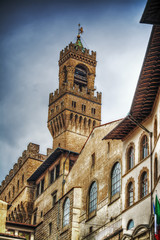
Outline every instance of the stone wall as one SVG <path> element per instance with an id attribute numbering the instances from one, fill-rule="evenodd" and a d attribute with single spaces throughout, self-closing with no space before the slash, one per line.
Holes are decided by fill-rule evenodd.
<path id="1" fill-rule="evenodd" d="M 79 229 L 78 231 L 80 207 L 80 202 L 77 202 L 77 198 L 80 198 L 81 193 L 81 189 L 77 188 L 78 189 L 73 189 L 57 201 L 53 207 L 43 216 L 42 221 L 37 227 L 35 233 L 35 240 L 44 240 L 57 239 L 66 240 L 66 239 L 79 240 L 78 235 Z M 64 227 L 63 226 L 63 209 L 64 201 L 67 199 L 65 198 L 69 198 L 70 202 L 69 224 Z M 51 231 L 49 225 L 51 224 L 52 225 L 51 229 Z"/>

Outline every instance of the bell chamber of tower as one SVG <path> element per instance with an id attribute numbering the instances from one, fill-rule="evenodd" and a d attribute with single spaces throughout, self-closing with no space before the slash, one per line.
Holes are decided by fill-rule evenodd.
<path id="1" fill-rule="evenodd" d="M 97 126 L 101 124 L 101 93 L 95 93 L 95 85 L 94 85 L 96 70 L 96 52 L 92 52 L 90 53 L 88 49 L 84 48 L 81 41 L 80 35 L 78 35 L 76 43 L 70 43 L 65 49 L 60 52 L 59 67 L 59 88 L 55 92 L 50 94 L 49 99 L 48 122 L 48 127 L 51 134 L 53 138 L 53 148 L 55 149 L 59 147 L 73 151 L 79 152 L 87 139 L 93 127 Z"/>

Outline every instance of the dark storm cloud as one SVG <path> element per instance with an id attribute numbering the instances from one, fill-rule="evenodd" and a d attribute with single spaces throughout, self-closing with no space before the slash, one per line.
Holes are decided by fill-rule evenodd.
<path id="1" fill-rule="evenodd" d="M 137 80 L 146 46 L 149 32 L 144 25 L 138 24 L 141 15 L 146 1 L 132 0 L 120 1 L 122 0 L 88 1 L 75 1 L 31 0 L 5 0 L 0 2 L 0 100 L 0 109 L 1 113 L 0 124 L 0 148 L 1 156 L 0 165 L 1 173 L 0 182 L 4 178 L 30 141 L 40 144 L 44 153 L 47 147 L 52 147 L 52 141 L 49 133 L 47 129 L 47 115 L 48 95 L 58 87 L 58 60 L 60 50 L 76 39 L 77 29 L 77 24 L 80 22 L 84 28 L 84 33 L 83 37 L 85 41 L 84 45 L 89 48 L 97 51 L 97 77 L 95 81 L 98 91 L 103 91 L 103 107 L 102 118 L 104 123 L 124 116 L 129 109 L 128 103 L 131 99 Z M 127 92 L 123 89 L 127 87 Z"/>

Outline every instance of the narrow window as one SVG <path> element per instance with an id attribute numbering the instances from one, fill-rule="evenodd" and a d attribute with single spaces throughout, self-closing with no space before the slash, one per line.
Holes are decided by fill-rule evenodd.
<path id="1" fill-rule="evenodd" d="M 41 181 L 41 193 L 45 192 L 44 191 L 44 177 Z"/>
<path id="2" fill-rule="evenodd" d="M 154 124 L 154 144 L 156 144 L 157 138 L 157 119 L 155 119 Z"/>
<path id="3" fill-rule="evenodd" d="M 72 108 L 76 108 L 76 102 L 74 101 L 72 101 Z"/>
<path id="4" fill-rule="evenodd" d="M 59 163 L 56 167 L 56 180 L 59 176 L 60 172 L 60 165 Z"/>
<path id="5" fill-rule="evenodd" d="M 93 127 L 97 126 L 96 125 L 96 121 L 94 119 L 93 123 Z"/>
<path id="6" fill-rule="evenodd" d="M 51 185 L 54 181 L 54 169 L 52 169 L 50 173 L 50 183 Z"/>
<path id="7" fill-rule="evenodd" d="M 53 194 L 53 201 L 52 204 L 53 202 L 52 206 L 54 207 L 57 199 L 57 194 L 55 194 L 57 193 Z"/>
<path id="8" fill-rule="evenodd" d="M 75 161 L 70 159 L 69 162 L 69 170 L 71 170 L 75 162 Z"/>
<path id="9" fill-rule="evenodd" d="M 58 111 L 59 110 L 59 106 L 57 105 L 56 107 L 56 111 Z"/>
<path id="10" fill-rule="evenodd" d="M 64 201 L 63 212 L 63 227 L 64 227 L 69 224 L 70 210 L 70 202 L 69 198 L 66 198 L 65 203 Z"/>
<path id="11" fill-rule="evenodd" d="M 131 206 L 133 203 L 133 184 L 131 181 L 128 185 L 128 206 Z"/>
<path id="12" fill-rule="evenodd" d="M 49 235 L 53 234 L 52 233 L 52 222 L 50 222 L 49 225 Z"/>
<path id="13" fill-rule="evenodd" d="M 64 101 L 62 101 L 61 104 L 61 110 L 64 106 Z"/>
<path id="14" fill-rule="evenodd" d="M 93 153 L 91 157 L 92 157 L 92 165 L 90 166 L 94 167 L 95 163 L 95 153 Z"/>
<path id="15" fill-rule="evenodd" d="M 22 187 L 24 184 L 24 173 L 22 176 Z"/>
<path id="16" fill-rule="evenodd" d="M 19 179 L 17 182 L 17 191 L 19 191 Z"/>
<path id="17" fill-rule="evenodd" d="M 33 218 L 33 225 L 36 225 L 37 219 L 37 212 L 35 212 Z"/>
<path id="18" fill-rule="evenodd" d="M 120 192 L 121 184 L 121 169 L 120 164 L 118 161 L 113 167 L 111 175 L 111 193 L 112 197 L 114 195 L 118 192 Z"/>
<path id="19" fill-rule="evenodd" d="M 133 168 L 134 162 L 134 148 L 132 147 L 130 147 L 128 153 L 128 170 Z"/>
<path id="20" fill-rule="evenodd" d="M 40 183 L 38 183 L 36 187 L 36 197 L 38 197 L 40 193 Z"/>
<path id="21" fill-rule="evenodd" d="M 97 209 L 97 186 L 96 182 L 93 182 L 90 188 L 89 195 L 89 213 L 90 213 Z"/>
<path id="22" fill-rule="evenodd" d="M 158 177 L 158 164 L 157 157 L 155 158 L 154 167 L 154 184 L 156 184 Z"/>
<path id="23" fill-rule="evenodd" d="M 129 230 L 133 228 L 134 226 L 134 222 L 131 218 L 131 221 L 130 219 L 127 225 L 127 230 Z"/>
<path id="24" fill-rule="evenodd" d="M 10 190 L 8 195 L 9 201 L 10 199 Z"/>
<path id="25" fill-rule="evenodd" d="M 86 105 L 82 104 L 82 112 L 85 112 L 86 110 Z"/>
<path id="26" fill-rule="evenodd" d="M 91 112 L 94 116 L 96 112 L 96 109 L 95 108 L 91 108 Z"/>
<path id="27" fill-rule="evenodd" d="M 142 154 L 141 155 L 142 159 L 146 158 L 148 155 L 148 139 L 146 135 L 142 138 L 141 147 L 141 152 Z"/>
<path id="28" fill-rule="evenodd" d="M 108 142 L 108 147 L 107 151 L 109 154 L 110 150 L 110 142 Z"/>
<path id="29" fill-rule="evenodd" d="M 14 199 L 15 191 L 15 187 L 13 185 L 13 197 Z"/>
<path id="30" fill-rule="evenodd" d="M 43 211 L 41 211 L 41 219 L 43 216 Z"/>
<path id="31" fill-rule="evenodd" d="M 91 124 L 91 119 L 89 119 L 88 121 L 88 125 L 90 128 Z"/>
<path id="32" fill-rule="evenodd" d="M 80 124 L 82 121 L 82 116 L 80 116 L 79 121 Z"/>
<path id="33" fill-rule="evenodd" d="M 73 118 L 73 113 L 71 113 L 70 116 L 70 120 L 74 119 Z"/>
<path id="34" fill-rule="evenodd" d="M 145 172 L 142 174 L 141 181 L 141 196 L 143 197 L 147 195 L 148 193 L 148 189 L 147 176 L 147 172 Z"/>

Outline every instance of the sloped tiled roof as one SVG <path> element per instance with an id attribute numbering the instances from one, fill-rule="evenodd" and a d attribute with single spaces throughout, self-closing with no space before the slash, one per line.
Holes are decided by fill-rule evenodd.
<path id="1" fill-rule="evenodd" d="M 142 17 L 140 21 L 142 23 L 156 24 L 160 24 L 160 0 L 148 0 L 148 1 L 144 10 Z"/>
<path id="2" fill-rule="evenodd" d="M 140 123 L 148 117 L 152 110 L 153 106 L 158 90 L 160 86 L 160 26 L 153 26 L 152 32 L 151 35 L 146 54 L 140 75 L 138 83 L 136 89 L 129 114 L 130 115 L 139 123 Z M 136 124 L 129 119 L 127 115 L 118 126 L 113 129 L 110 133 L 105 136 L 104 139 L 124 139 L 136 126 Z"/>

